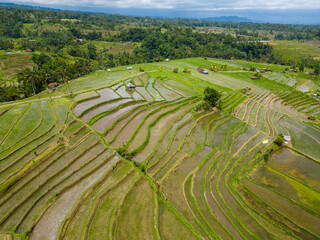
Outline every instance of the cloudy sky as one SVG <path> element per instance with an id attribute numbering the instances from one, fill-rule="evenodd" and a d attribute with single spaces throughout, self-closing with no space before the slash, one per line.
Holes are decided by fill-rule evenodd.
<path id="1" fill-rule="evenodd" d="M 166 9 L 182 9 L 203 10 L 204 8 L 209 11 L 224 10 L 237 10 L 260 9 L 311 9 L 318 8 L 320 11 L 320 4 L 319 0 L 245 0 L 196 0 L 67 0 L 69 1 L 61 0 L 17 0 L 10 2 L 20 3 L 49 4 L 55 5 L 86 6 L 121 8 L 125 8 Z M 1 0 L 2 3 L 6 1 Z"/>
<path id="2" fill-rule="evenodd" d="M 231 0 L 66 0 L 0 0 L 0 2 L 10 2 L 18 4 L 22 4 L 44 6 L 72 10 L 93 11 L 111 13 L 117 13 L 131 15 L 174 17 L 207 17 L 235 15 L 243 17 L 247 17 L 255 20 L 270 21 L 267 19 L 279 19 L 275 21 L 281 22 L 291 22 L 300 23 L 305 21 L 307 23 L 320 23 L 320 0 Z"/>

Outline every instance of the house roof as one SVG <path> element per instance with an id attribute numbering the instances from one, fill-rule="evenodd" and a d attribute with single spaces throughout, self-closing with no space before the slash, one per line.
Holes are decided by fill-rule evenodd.
<path id="1" fill-rule="evenodd" d="M 51 83 L 47 85 L 51 87 L 52 86 L 57 86 L 59 84 L 57 82 L 53 82 L 55 83 Z"/>

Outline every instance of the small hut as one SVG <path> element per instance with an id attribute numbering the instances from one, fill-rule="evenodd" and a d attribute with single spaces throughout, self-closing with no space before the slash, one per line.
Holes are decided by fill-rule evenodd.
<path id="1" fill-rule="evenodd" d="M 127 85 L 128 90 L 129 89 L 131 89 L 135 88 L 135 84 L 134 86 L 130 81 Z"/>
<path id="2" fill-rule="evenodd" d="M 285 135 L 284 138 L 284 143 L 287 144 L 291 141 L 291 136 L 287 135 Z"/>

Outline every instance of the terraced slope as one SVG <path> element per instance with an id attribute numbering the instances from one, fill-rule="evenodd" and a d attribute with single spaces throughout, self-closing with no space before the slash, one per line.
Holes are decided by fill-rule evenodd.
<path id="1" fill-rule="evenodd" d="M 2 238 L 26 239 L 320 239 L 320 203 L 320 129 L 317 121 L 308 121 L 309 116 L 318 116 L 319 101 L 302 93 L 273 81 L 263 83 L 247 81 L 229 74 L 211 74 L 203 77 L 200 73 L 184 74 L 173 74 L 168 70 L 134 74 L 124 79 L 125 72 L 119 72 L 119 81 L 114 81 L 113 74 L 111 84 L 79 93 L 73 99 L 66 97 L 28 101 L 0 107 L 0 227 Z M 214 86 L 223 92 L 223 111 L 217 109 L 196 112 L 195 108 L 202 100 L 199 94 L 207 86 Z M 275 138 L 280 133 L 291 136 L 290 143 L 266 158 Z M 186 59 L 176 63 L 194 68 L 204 60 Z M 128 90 L 126 86 L 129 81 L 135 82 L 136 88 Z M 236 90 L 251 87 L 245 94 Z M 78 89 L 85 83 L 79 82 Z"/>

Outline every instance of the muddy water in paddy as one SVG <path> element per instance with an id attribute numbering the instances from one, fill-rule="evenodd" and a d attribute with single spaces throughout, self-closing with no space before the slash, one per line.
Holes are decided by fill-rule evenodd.
<path id="1" fill-rule="evenodd" d="M 117 147 L 122 145 L 129 140 L 131 136 L 135 130 L 141 122 L 145 116 L 155 109 L 156 108 L 160 106 L 154 106 L 151 108 L 141 112 L 134 117 L 122 130 L 117 136 L 115 140 L 111 145 L 113 146 L 111 147 Z"/>
<path id="2" fill-rule="evenodd" d="M 129 114 L 125 117 L 119 121 L 117 123 L 113 128 L 108 131 L 105 137 L 105 138 L 109 143 L 112 140 L 119 130 L 125 126 L 127 121 L 129 121 L 134 115 L 139 113 L 143 107 L 143 105 L 139 105 L 141 106 L 138 106 Z"/>
<path id="3" fill-rule="evenodd" d="M 150 94 L 148 93 L 144 87 L 136 87 L 136 90 L 148 101 L 154 101 L 154 100 Z"/>
<path id="4" fill-rule="evenodd" d="M 151 154 L 154 149 L 155 149 L 157 145 L 159 140 L 164 133 L 173 121 L 178 117 L 182 115 L 183 115 L 186 110 L 191 110 L 194 106 L 197 103 L 192 103 L 194 104 L 189 104 L 183 107 L 182 107 L 173 113 L 167 115 L 162 118 L 161 119 L 157 124 L 150 129 L 150 139 L 148 143 L 143 150 L 134 157 L 134 160 L 141 162 L 145 160 L 149 154 Z"/>
<path id="5" fill-rule="evenodd" d="M 86 99 L 97 97 L 98 97 L 100 96 L 96 93 L 98 92 L 92 91 L 91 92 L 87 92 L 82 94 L 77 95 L 74 99 L 74 101 L 78 102 L 79 101 Z"/>
<path id="6" fill-rule="evenodd" d="M 119 98 L 119 94 L 118 96 L 112 89 L 106 88 L 105 89 L 99 90 L 98 93 L 100 94 L 100 98 L 96 98 L 94 99 L 82 102 L 79 104 L 74 108 L 74 112 L 76 115 L 80 115 L 83 111 L 95 105 L 104 101 L 107 101 L 112 99 Z"/>
<path id="7" fill-rule="evenodd" d="M 118 88 L 116 92 L 120 95 L 125 98 L 130 98 L 131 97 L 129 93 L 126 91 L 126 87 L 124 86 L 120 86 L 122 87 Z"/>
<path id="8" fill-rule="evenodd" d="M 115 90 L 120 87 L 123 83 L 121 82 L 117 84 L 112 86 L 111 88 L 114 90 Z"/>
<path id="9" fill-rule="evenodd" d="M 149 80 L 149 83 L 147 87 L 148 92 L 152 95 L 153 95 L 154 99 L 157 101 L 165 100 L 160 96 L 159 92 L 153 87 L 153 86 L 155 79 L 151 77 Z"/>
<path id="10" fill-rule="evenodd" d="M 164 87 L 160 84 L 157 82 L 156 81 L 155 86 L 165 99 L 169 101 L 177 99 L 181 97 L 182 97 L 182 96 Z"/>
<path id="11" fill-rule="evenodd" d="M 84 191 L 97 181 L 115 162 L 119 160 L 118 157 L 114 157 L 113 159 L 98 170 L 86 178 L 81 181 L 76 185 L 69 190 L 62 194 L 54 204 L 47 210 L 38 223 L 30 235 L 30 239 L 57 239 L 58 237 L 59 228 L 63 222 L 63 221 L 66 216 L 71 210 L 73 206 Z"/>
<path id="12" fill-rule="evenodd" d="M 144 97 L 140 95 L 137 91 L 133 90 L 130 91 L 130 92 L 132 96 L 135 100 L 146 100 L 143 98 Z"/>
<path id="13" fill-rule="evenodd" d="M 90 120 L 93 117 L 99 114 L 100 113 L 110 110 L 126 102 L 132 101 L 132 99 L 121 99 L 114 101 L 104 104 L 93 109 L 82 116 L 81 119 L 85 121 L 86 122 Z"/>
<path id="14" fill-rule="evenodd" d="M 102 132 L 103 132 L 112 125 L 112 123 L 124 114 L 131 110 L 137 106 L 142 104 L 144 103 L 138 102 L 133 102 L 131 105 L 127 106 L 126 106 L 107 115 L 100 119 L 92 125 L 97 131 Z"/>
<path id="15" fill-rule="evenodd" d="M 277 170 L 295 178 L 311 187 L 316 189 L 320 191 L 320 174 L 319 176 L 320 168 L 320 164 L 307 158 L 306 157 L 295 152 L 287 148 L 281 148 L 273 154 L 271 158 L 268 161 L 268 165 L 269 165 Z"/>

